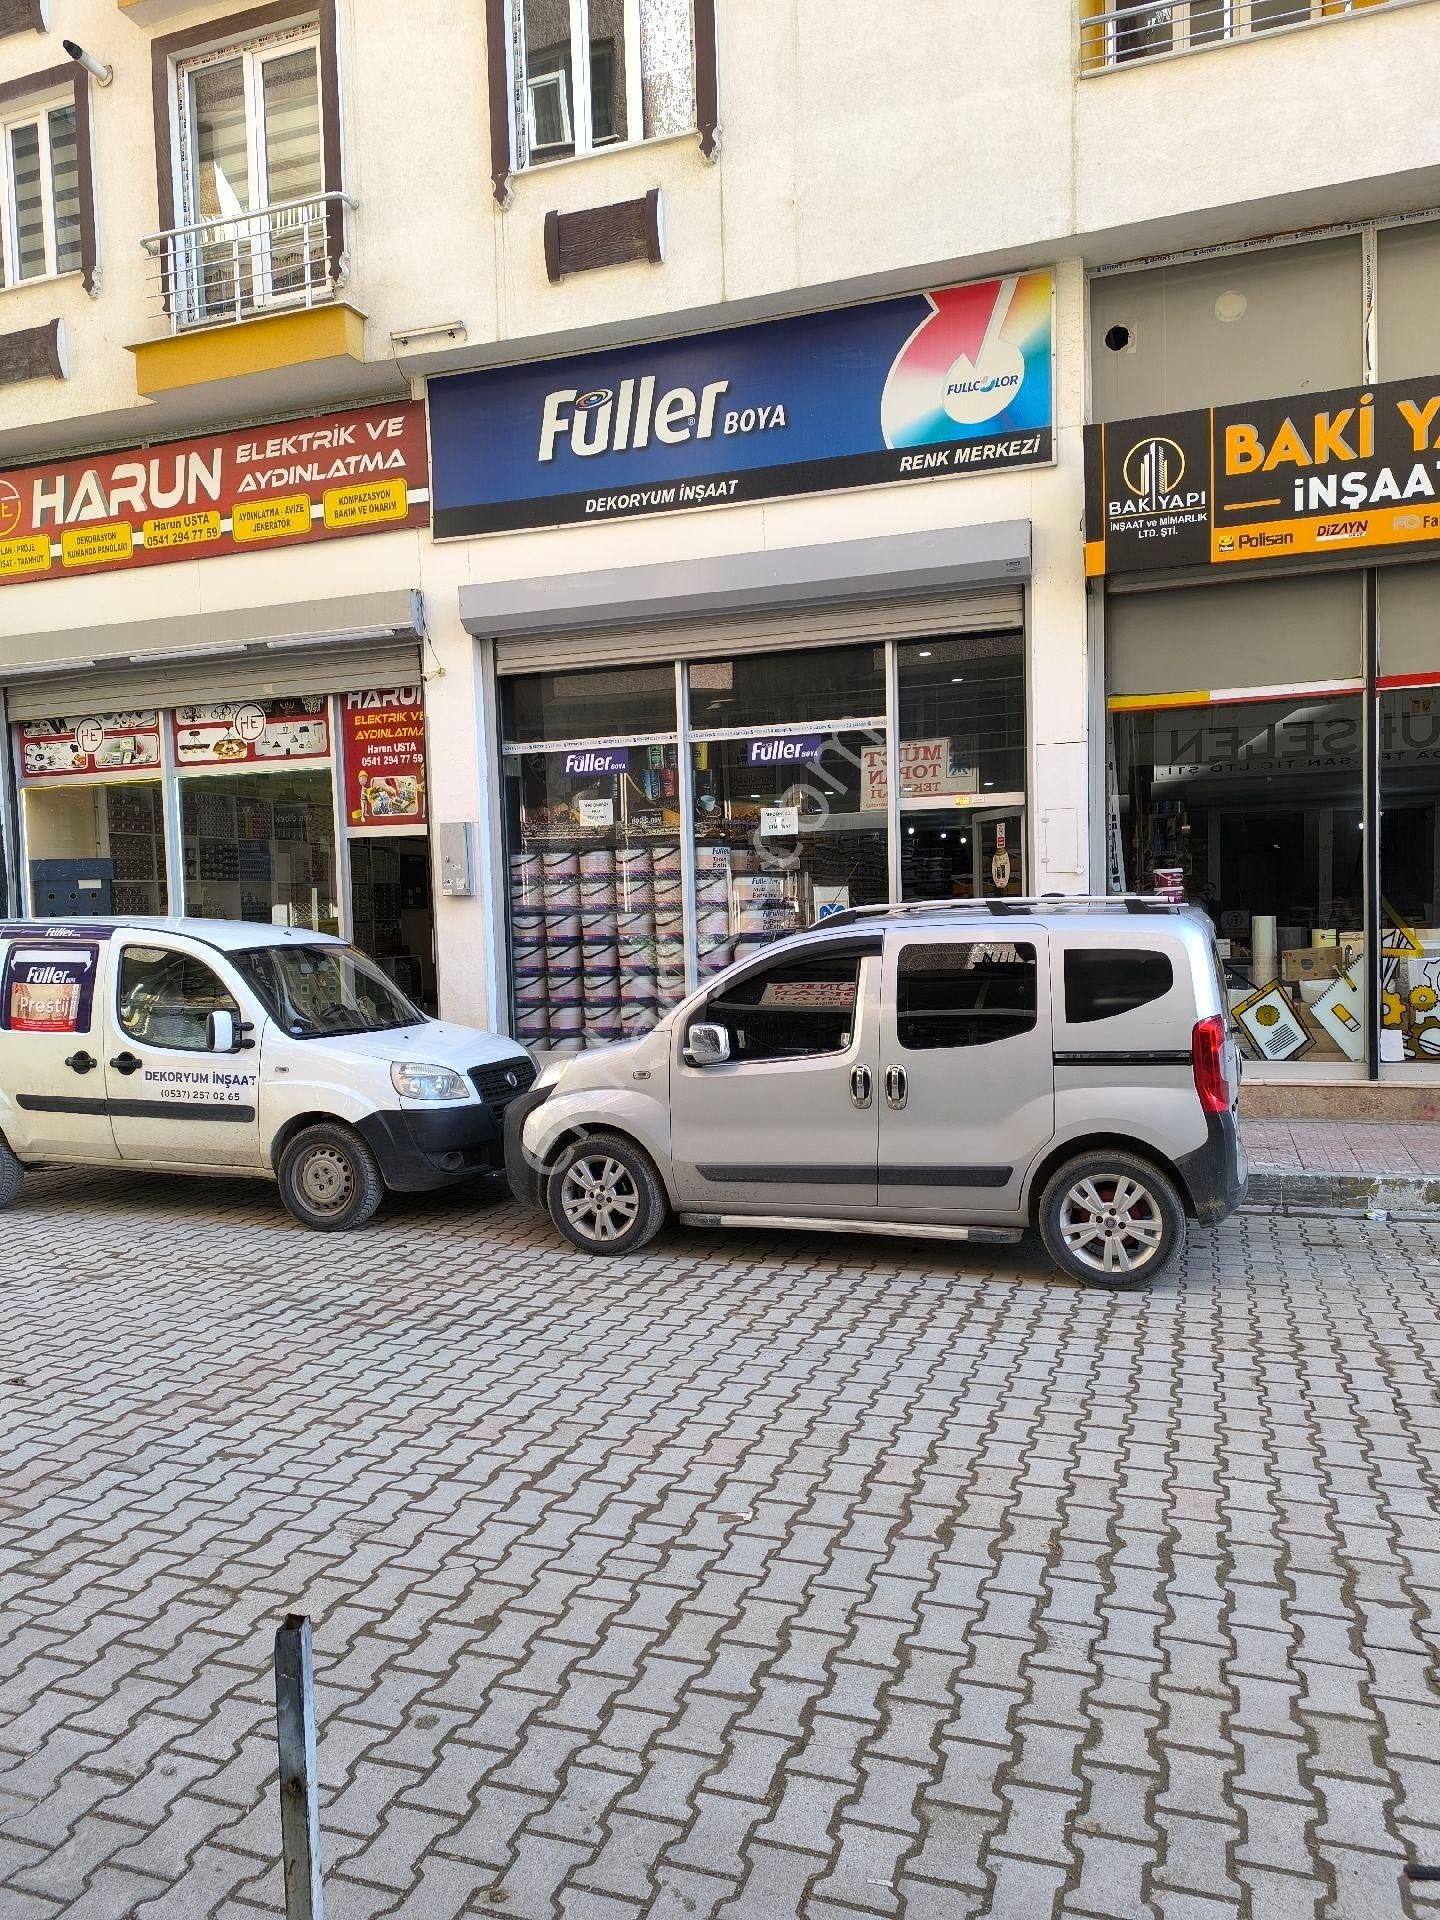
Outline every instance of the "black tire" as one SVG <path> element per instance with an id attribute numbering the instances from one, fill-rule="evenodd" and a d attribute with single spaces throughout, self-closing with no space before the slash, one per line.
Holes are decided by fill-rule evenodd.
<path id="1" fill-rule="evenodd" d="M 24 1168 L 4 1141 L 0 1138 L 0 1209 L 9 1208 L 19 1197 L 24 1183 Z"/>
<path id="2" fill-rule="evenodd" d="M 574 1246 L 588 1253 L 608 1256 L 634 1252 L 651 1241 L 667 1220 L 669 1208 L 662 1181 L 648 1154 L 628 1139 L 616 1133 L 596 1132 L 570 1144 L 561 1152 L 546 1181 L 546 1206 L 554 1225 Z"/>
<path id="3" fill-rule="evenodd" d="M 1061 1166 L 1047 1182 L 1039 1204 L 1038 1224 L 1047 1252 L 1061 1272 L 1087 1286 L 1123 1290 L 1144 1287 L 1156 1279 L 1184 1252 L 1188 1232 L 1184 1207 L 1171 1179 L 1151 1162 L 1131 1152 L 1103 1150 L 1082 1154 Z"/>
<path id="4" fill-rule="evenodd" d="M 281 1196 L 288 1211 L 301 1224 L 316 1231 L 345 1231 L 360 1227 L 373 1216 L 386 1191 L 377 1161 L 363 1139 L 347 1125 L 336 1122 L 315 1124 L 300 1131 L 285 1147 L 277 1169 Z"/>

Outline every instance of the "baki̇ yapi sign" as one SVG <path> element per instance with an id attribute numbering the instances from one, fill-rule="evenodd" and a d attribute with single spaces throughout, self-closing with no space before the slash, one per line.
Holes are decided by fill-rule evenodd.
<path id="1" fill-rule="evenodd" d="M 1052 460 L 1052 279 L 1043 270 L 647 345 L 442 377 L 429 383 L 435 536 L 445 538 L 666 512 L 944 475 L 1038 465 Z"/>
<path id="2" fill-rule="evenodd" d="M 72 462 L 0 472 L 0 585 L 213 557 L 426 523 L 429 496 L 424 411 L 417 402 L 366 408 L 91 457 Z"/>
<path id="3" fill-rule="evenodd" d="M 1440 379 L 1436 377 L 1112 423 L 1086 428 L 1086 572 L 1092 576 L 1144 570 L 1234 564 L 1429 544 L 1440 546 Z"/>

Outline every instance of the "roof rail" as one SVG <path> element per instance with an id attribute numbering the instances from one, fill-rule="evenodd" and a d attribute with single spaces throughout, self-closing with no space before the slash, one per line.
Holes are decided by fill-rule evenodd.
<path id="1" fill-rule="evenodd" d="M 828 929 L 866 919 L 930 914 L 987 913 L 999 916 L 1084 907 L 1107 906 L 1133 913 L 1168 912 L 1180 904 L 1160 896 L 1131 893 L 1064 895 L 1055 893 L 1037 896 L 1000 896 L 972 899 L 936 899 L 880 903 L 848 908 L 828 916 L 816 926 Z"/>

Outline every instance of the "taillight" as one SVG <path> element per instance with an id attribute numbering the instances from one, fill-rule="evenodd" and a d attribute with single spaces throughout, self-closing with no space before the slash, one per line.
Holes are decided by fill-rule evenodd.
<path id="1" fill-rule="evenodd" d="M 1222 1016 L 1216 1015 L 1202 1019 L 1194 1025 L 1192 1036 L 1192 1066 L 1195 1086 L 1204 1112 L 1222 1115 L 1230 1110 L 1230 1095 L 1225 1072 L 1226 1022 Z"/>

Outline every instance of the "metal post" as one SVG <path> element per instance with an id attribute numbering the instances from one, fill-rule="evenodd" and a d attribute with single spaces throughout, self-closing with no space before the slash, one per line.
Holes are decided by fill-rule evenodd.
<path id="1" fill-rule="evenodd" d="M 281 1830 L 286 1920 L 323 1920 L 323 1890 L 320 1864 L 311 1624 L 306 1616 L 288 1615 L 276 1633 L 274 1657 L 281 1808 Z"/>

